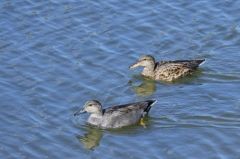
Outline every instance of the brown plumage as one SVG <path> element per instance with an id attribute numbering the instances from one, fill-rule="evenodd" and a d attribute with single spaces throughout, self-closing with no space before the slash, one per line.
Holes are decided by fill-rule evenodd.
<path id="1" fill-rule="evenodd" d="M 155 62 L 155 58 L 150 55 L 147 55 L 143 56 L 134 64 L 130 66 L 130 69 L 137 68 L 135 67 L 143 66 L 144 68 L 141 74 L 144 76 L 151 78 L 155 80 L 161 80 L 170 82 L 186 76 L 192 74 L 205 59 L 193 60 L 185 60 L 167 61 Z"/>

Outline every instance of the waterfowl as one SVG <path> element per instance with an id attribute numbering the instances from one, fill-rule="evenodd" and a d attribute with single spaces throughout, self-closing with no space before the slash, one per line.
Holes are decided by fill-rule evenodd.
<path id="1" fill-rule="evenodd" d="M 146 77 L 152 78 L 152 79 L 156 80 L 160 80 L 164 81 L 171 82 L 178 79 L 186 76 L 192 74 L 205 59 L 191 60 L 183 60 L 169 61 L 165 61 L 155 62 L 155 60 L 153 56 L 149 55 L 145 55 L 141 57 L 140 57 L 138 61 L 134 64 L 129 67 L 131 69 L 142 66 L 144 68 L 141 74 Z"/>
<path id="2" fill-rule="evenodd" d="M 149 100 L 138 102 L 121 105 L 114 106 L 104 109 L 103 110 L 102 105 L 99 101 L 95 100 L 91 100 L 86 102 L 82 109 L 78 110 L 74 115 L 75 116 L 85 112 L 90 113 L 90 115 L 87 121 L 90 124 L 98 127 L 105 128 L 118 128 L 138 123 L 150 110 L 152 105 L 157 101 L 155 100 Z"/>

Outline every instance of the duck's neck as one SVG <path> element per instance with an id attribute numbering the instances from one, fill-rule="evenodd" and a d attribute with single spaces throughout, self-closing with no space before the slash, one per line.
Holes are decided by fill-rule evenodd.
<path id="1" fill-rule="evenodd" d="M 149 65 L 144 67 L 143 72 L 142 70 L 142 75 L 149 77 L 154 77 L 154 73 L 155 63 L 154 62 Z"/>

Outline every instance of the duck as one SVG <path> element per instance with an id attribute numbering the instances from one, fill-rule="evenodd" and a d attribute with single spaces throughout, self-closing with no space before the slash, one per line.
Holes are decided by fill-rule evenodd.
<path id="1" fill-rule="evenodd" d="M 119 128 L 132 125 L 141 122 L 142 118 L 146 116 L 150 110 L 152 106 L 156 103 L 156 100 L 148 100 L 120 105 L 112 106 L 104 109 L 102 108 L 102 104 L 97 100 L 90 100 L 85 103 L 83 107 L 74 113 L 74 116 L 77 116 L 83 113 L 88 113 L 90 114 L 87 120 L 87 123 L 94 126 L 102 128 Z"/>
<path id="2" fill-rule="evenodd" d="M 188 75 L 190 75 L 198 68 L 201 63 L 205 61 L 205 59 L 187 60 L 164 61 L 156 62 L 154 57 L 150 55 L 144 55 L 140 57 L 138 61 L 130 66 L 129 69 L 134 69 L 141 66 L 144 67 L 142 72 L 141 74 L 146 77 L 150 78 L 154 80 L 159 80 L 163 81 L 170 82 L 177 80 Z"/>

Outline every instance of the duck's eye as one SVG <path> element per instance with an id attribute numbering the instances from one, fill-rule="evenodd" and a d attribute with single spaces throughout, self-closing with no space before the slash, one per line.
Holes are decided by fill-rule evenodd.
<path id="1" fill-rule="evenodd" d="M 89 104 L 89 106 L 92 106 L 92 104 Z"/>

